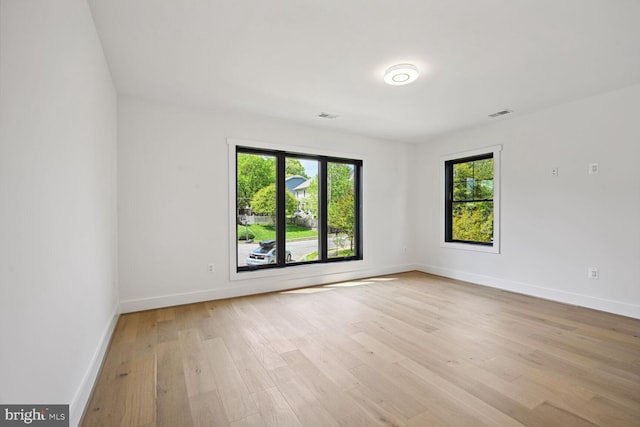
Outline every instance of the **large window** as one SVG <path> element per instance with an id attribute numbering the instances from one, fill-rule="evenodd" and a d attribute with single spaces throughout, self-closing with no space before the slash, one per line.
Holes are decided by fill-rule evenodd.
<path id="1" fill-rule="evenodd" d="M 498 225 L 499 209 L 498 198 L 499 192 L 497 176 L 500 147 L 494 147 L 483 152 L 464 153 L 456 156 L 452 156 L 444 161 L 444 195 L 445 201 L 444 218 L 444 242 L 446 246 L 473 248 L 484 249 L 493 252 L 498 252 Z"/>
<path id="2" fill-rule="evenodd" d="M 237 271 L 287 267 L 293 265 L 298 265 L 362 259 L 361 220 L 361 174 L 362 162 L 357 160 L 236 146 L 236 230 Z"/>

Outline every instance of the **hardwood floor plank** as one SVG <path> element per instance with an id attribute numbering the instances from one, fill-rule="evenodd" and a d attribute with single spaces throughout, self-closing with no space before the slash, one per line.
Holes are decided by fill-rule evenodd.
<path id="1" fill-rule="evenodd" d="M 264 337 L 250 329 L 243 329 L 238 331 L 253 352 L 256 358 L 266 370 L 272 370 L 282 366 L 286 366 L 286 362 L 282 359 L 281 355 L 272 348 Z"/>
<path id="2" fill-rule="evenodd" d="M 471 393 L 462 387 L 442 377 L 414 360 L 407 359 L 399 363 L 403 366 L 425 381 L 431 384 L 439 390 L 445 396 L 456 404 L 461 404 L 468 408 L 477 417 L 488 425 L 494 425 L 520 427 L 527 424 L 521 423 L 512 418 L 484 400 L 481 396 L 477 396 Z"/>
<path id="3" fill-rule="evenodd" d="M 595 396 L 595 392 L 575 383 L 569 378 L 564 375 L 559 375 L 556 371 L 548 369 L 544 366 L 530 362 L 524 355 L 512 357 L 501 357 L 499 361 L 503 364 L 519 371 L 521 375 L 513 381 L 517 382 L 522 380 L 523 378 L 547 389 L 548 394 L 563 395 L 568 394 L 587 401 Z"/>
<path id="4" fill-rule="evenodd" d="M 340 426 L 345 427 L 360 427 L 383 426 L 388 426 L 389 424 L 383 420 L 378 420 L 374 419 L 366 412 L 363 410 L 358 412 L 352 413 L 338 420 Z"/>
<path id="5" fill-rule="evenodd" d="M 578 368 L 566 361 L 540 351 L 535 351 L 526 357 L 530 362 L 543 366 L 547 369 L 551 369 L 558 372 L 563 372 L 571 383 L 590 389 L 596 393 L 625 405 L 630 408 L 636 408 L 640 407 L 640 384 L 617 377 L 607 376 L 592 370 L 587 370 Z"/>
<path id="6" fill-rule="evenodd" d="M 94 393 L 83 421 L 83 426 L 132 426 L 155 425 L 156 417 L 156 359 L 154 355 L 148 355 L 131 359 L 116 366 L 112 365 L 107 372 L 103 369 L 103 375 L 97 386 L 101 388 L 101 393 Z"/>
<path id="7" fill-rule="evenodd" d="M 640 415 L 640 406 L 633 406 L 631 407 L 623 405 L 616 401 L 600 395 L 596 395 L 590 400 L 590 407 L 597 411 L 597 415 L 601 421 L 600 426 L 632 426 L 636 427 L 639 425 Z"/>
<path id="8" fill-rule="evenodd" d="M 226 415 L 219 395 L 217 391 L 211 391 L 206 393 L 200 394 L 189 398 L 192 419 L 194 427 L 209 427 L 213 426 L 220 427 L 226 427 L 230 425 Z"/>
<path id="9" fill-rule="evenodd" d="M 231 427 L 267 427 L 263 420 L 260 414 L 255 414 L 241 420 L 235 421 L 230 424 Z"/>
<path id="10" fill-rule="evenodd" d="M 317 399 L 313 393 L 304 382 L 291 368 L 287 367 L 278 368 L 278 374 L 274 376 L 274 380 L 279 391 L 292 409 L 300 423 L 304 426 L 318 427 L 329 426 L 339 426 L 336 420 Z"/>
<path id="11" fill-rule="evenodd" d="M 506 395 L 515 401 L 529 409 L 534 409 L 544 403 L 546 398 L 546 390 L 540 387 L 536 387 L 530 384 L 526 386 L 520 385 L 523 383 L 507 381 L 495 375 L 490 372 L 479 367 L 475 364 L 467 363 L 454 368 L 459 371 L 459 375 L 463 375 L 472 376 L 482 382 L 489 387 L 498 392 Z"/>
<path id="12" fill-rule="evenodd" d="M 122 425 L 122 420 L 124 416 L 125 406 L 123 391 L 130 387 L 131 378 L 128 377 L 128 362 L 123 362 L 117 365 L 110 362 L 108 367 L 106 361 L 96 385 L 94 393 L 87 408 L 83 421 L 83 426 L 88 427 L 118 426 Z M 113 355 L 113 351 L 107 353 Z M 118 370 L 119 366 L 123 369 Z"/>
<path id="13" fill-rule="evenodd" d="M 115 344 L 119 344 L 125 342 L 134 342 L 137 334 L 138 324 L 140 313 L 130 313 L 120 316 L 120 317 L 115 329 L 112 341 Z"/>
<path id="14" fill-rule="evenodd" d="M 190 404 L 190 395 L 187 388 L 185 375 L 183 369 L 183 359 L 184 355 L 177 341 L 158 343 L 157 350 L 157 427 L 188 427 L 193 426 Z"/>
<path id="15" fill-rule="evenodd" d="M 374 354 L 386 361 L 391 363 L 403 360 L 406 356 L 398 352 L 364 332 L 360 332 L 349 336 L 355 341 L 361 344 L 364 348 L 359 351 L 368 354 Z"/>
<path id="16" fill-rule="evenodd" d="M 226 334 L 224 340 L 230 355 L 233 359 L 242 378 L 249 392 L 256 393 L 272 388 L 274 384 L 266 368 L 258 359 L 250 347 L 239 333 Z"/>
<path id="17" fill-rule="evenodd" d="M 129 375 L 131 378 L 131 387 L 127 388 L 124 394 L 125 409 L 122 421 L 122 425 L 155 425 L 156 419 L 157 366 L 155 354 L 148 356 L 144 356 L 133 359 L 130 366 Z"/>
<path id="18" fill-rule="evenodd" d="M 349 394 L 370 418 L 374 420 L 375 425 L 381 425 L 387 427 L 395 427 L 406 426 L 408 421 L 407 417 L 400 414 L 394 407 L 389 405 L 383 400 L 379 399 L 373 391 L 363 386 L 358 386 L 348 390 Z"/>
<path id="19" fill-rule="evenodd" d="M 175 320 L 175 315 L 176 307 L 165 307 L 167 308 L 163 308 L 155 310 L 154 311 L 156 312 L 157 316 L 157 321 L 160 322 Z"/>
<path id="20" fill-rule="evenodd" d="M 157 330 L 158 337 L 157 339 L 159 343 L 164 342 L 170 342 L 178 340 L 178 332 L 176 322 L 173 320 L 159 320 L 157 324 Z"/>
<path id="21" fill-rule="evenodd" d="M 197 328 L 178 332 L 179 344 L 178 350 L 182 356 L 183 377 L 186 384 L 187 393 L 189 397 L 200 394 L 206 393 L 217 389 L 216 382 L 213 372 L 210 366 L 209 360 Z"/>
<path id="22" fill-rule="evenodd" d="M 590 427 L 597 425 L 573 413 L 562 409 L 547 402 L 544 402 L 535 409 L 535 412 L 543 414 L 545 418 L 553 420 L 554 424 L 560 426 Z"/>
<path id="23" fill-rule="evenodd" d="M 353 400 L 336 384 L 327 377 L 308 359 L 298 350 L 283 354 L 283 357 L 297 377 L 300 378 L 307 388 L 314 396 L 315 400 L 321 404 L 329 413 L 347 416 L 360 410 Z"/>
<path id="24" fill-rule="evenodd" d="M 298 419 L 286 400 L 276 386 L 251 394 L 257 405 L 261 417 L 267 427 L 302 427 Z"/>
<path id="25" fill-rule="evenodd" d="M 585 419 L 597 425 L 608 426 L 627 425 L 631 425 L 624 417 L 619 415 L 622 414 L 611 406 L 592 400 L 594 396 L 591 392 L 588 398 L 582 397 L 577 393 L 567 392 L 563 387 L 550 388 L 535 381 L 537 380 L 524 377 L 520 377 L 515 381 L 523 387 L 541 387 L 547 390 L 548 399 L 547 403 L 565 411 L 576 414 L 580 414 L 580 417 Z"/>
<path id="26" fill-rule="evenodd" d="M 214 373 L 217 386 L 217 390 L 220 396 L 227 418 L 231 422 L 238 421 L 258 413 L 257 407 L 241 377 L 230 355 L 222 338 L 216 338 L 204 341 L 204 346 L 211 369 Z"/>
<path id="27" fill-rule="evenodd" d="M 321 372 L 335 384 L 343 390 L 351 389 L 359 384 L 358 380 L 351 373 L 345 365 L 341 363 L 340 355 L 333 349 L 324 345 L 320 342 L 316 340 L 309 340 L 304 344 L 298 345 L 300 352 L 315 365 L 320 372 Z"/>
<path id="28" fill-rule="evenodd" d="M 427 406 L 427 410 L 419 415 L 408 420 L 407 427 L 422 427 L 426 426 L 443 427 L 469 426 L 480 427 L 484 426 L 488 427 L 492 426 L 474 414 L 469 408 L 464 406 L 458 402 L 440 398 L 430 399 Z"/>
<path id="29" fill-rule="evenodd" d="M 426 408 L 410 393 L 404 390 L 402 386 L 385 377 L 381 377 L 376 370 L 366 365 L 362 365 L 351 369 L 354 376 L 359 379 L 361 385 L 359 388 L 366 390 L 366 394 L 370 396 L 378 402 L 386 409 L 392 412 L 395 412 L 407 419 L 411 418 L 423 412 Z"/>
<path id="30" fill-rule="evenodd" d="M 152 310 L 139 313 L 137 324 L 133 350 L 137 356 L 154 354 L 156 346 L 158 342 L 157 315 L 157 311 Z"/>

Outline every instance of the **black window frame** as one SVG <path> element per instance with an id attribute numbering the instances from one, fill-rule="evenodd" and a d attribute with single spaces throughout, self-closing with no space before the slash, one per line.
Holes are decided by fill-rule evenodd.
<path id="1" fill-rule="evenodd" d="M 257 148 L 237 145 L 235 151 L 236 172 L 235 183 L 235 201 L 237 205 L 237 165 L 239 154 L 250 154 L 276 157 L 276 247 L 284 247 L 285 250 L 277 251 L 276 255 L 277 261 L 273 264 L 250 266 L 239 266 L 237 256 L 238 235 L 237 226 L 235 231 L 236 257 L 236 272 L 241 272 L 271 269 L 278 269 L 303 265 L 326 264 L 338 262 L 363 260 L 362 215 L 362 174 L 363 164 L 362 160 L 279 150 Z M 286 211 L 282 208 L 285 204 L 286 196 L 285 173 L 286 158 L 295 158 L 318 161 L 318 211 L 317 215 L 318 223 L 318 259 L 313 261 L 295 262 L 286 262 Z M 354 232 L 355 254 L 351 256 L 333 257 L 328 257 L 328 240 L 329 236 L 327 218 L 327 167 L 327 163 L 340 163 L 354 166 L 353 178 L 354 182 Z"/>
<path id="2" fill-rule="evenodd" d="M 495 186 L 495 161 L 494 151 L 482 154 L 453 159 L 445 161 L 444 169 L 445 173 L 445 202 L 444 241 L 447 243 L 457 243 L 480 246 L 490 247 L 494 247 L 495 237 L 495 215 L 494 220 L 493 234 L 491 242 L 480 242 L 476 241 L 453 239 L 453 206 L 457 203 L 493 202 L 493 211 L 495 212 L 495 192 L 491 199 L 478 199 L 474 198 L 470 200 L 458 201 L 454 201 L 454 165 L 459 164 L 489 159 L 494 159 L 494 168 L 493 181 Z"/>

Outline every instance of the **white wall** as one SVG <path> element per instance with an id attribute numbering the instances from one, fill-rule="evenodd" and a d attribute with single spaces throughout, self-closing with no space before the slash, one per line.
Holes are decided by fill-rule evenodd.
<path id="1" fill-rule="evenodd" d="M 121 96 L 118 105 L 119 241 L 120 292 L 124 311 L 315 284 L 413 268 L 406 258 L 412 252 L 414 235 L 408 220 L 407 207 L 411 184 L 408 175 L 416 147 L 237 114 L 222 113 L 156 104 Z M 305 266 L 279 271 L 277 277 L 260 277 L 248 272 L 245 280 L 230 280 L 229 157 L 228 137 L 292 146 L 302 152 L 319 150 L 364 156 L 364 261 L 318 266 Z M 216 263 L 215 273 L 207 273 L 207 263 Z"/>
<path id="2" fill-rule="evenodd" d="M 640 85 L 627 88 L 531 114 L 502 119 L 491 125 L 460 132 L 424 146 L 419 149 L 421 196 L 418 208 L 421 218 L 420 261 L 422 270 L 497 287 L 640 318 L 640 125 Z M 442 202 L 440 198 L 440 156 L 503 143 L 502 166 L 501 255 L 441 248 L 440 239 Z M 587 267 L 599 267 L 600 280 L 587 280 Z M 589 163 L 599 163 L 600 174 L 587 175 Z M 559 167 L 559 177 L 550 176 L 552 167 Z"/>
<path id="3" fill-rule="evenodd" d="M 0 337 L 0 403 L 71 403 L 72 425 L 76 424 L 83 409 L 99 365 L 105 338 L 109 337 L 117 305 L 116 160 L 116 95 L 87 4 L 81 0 L 0 0 Z"/>

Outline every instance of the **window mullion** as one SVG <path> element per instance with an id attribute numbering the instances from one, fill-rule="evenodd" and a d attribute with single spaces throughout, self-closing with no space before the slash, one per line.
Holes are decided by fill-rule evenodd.
<path id="1" fill-rule="evenodd" d="M 445 165 L 445 240 L 449 242 L 452 238 L 452 220 L 453 202 L 454 204 L 453 195 L 453 162 L 447 162 Z"/>
<path id="2" fill-rule="evenodd" d="M 328 185 L 327 182 L 327 162 L 326 158 L 321 158 L 318 172 L 319 182 L 318 194 L 319 196 L 318 205 L 318 220 L 319 242 L 319 260 L 324 263 L 328 258 L 328 239 L 327 198 Z"/>
<path id="3" fill-rule="evenodd" d="M 284 266 L 286 262 L 286 203 L 285 168 L 285 157 L 284 153 L 279 153 L 277 156 L 276 167 L 276 187 L 277 191 L 276 202 L 276 233 L 277 263 L 280 267 Z"/>
<path id="4" fill-rule="evenodd" d="M 362 258 L 363 256 L 362 222 L 362 168 L 362 164 L 357 164 L 354 171 L 355 187 L 355 194 L 354 198 L 355 202 L 355 209 L 354 218 L 355 222 L 354 227 L 355 231 L 354 236 L 356 240 L 356 252 L 355 254 L 357 258 Z"/>

